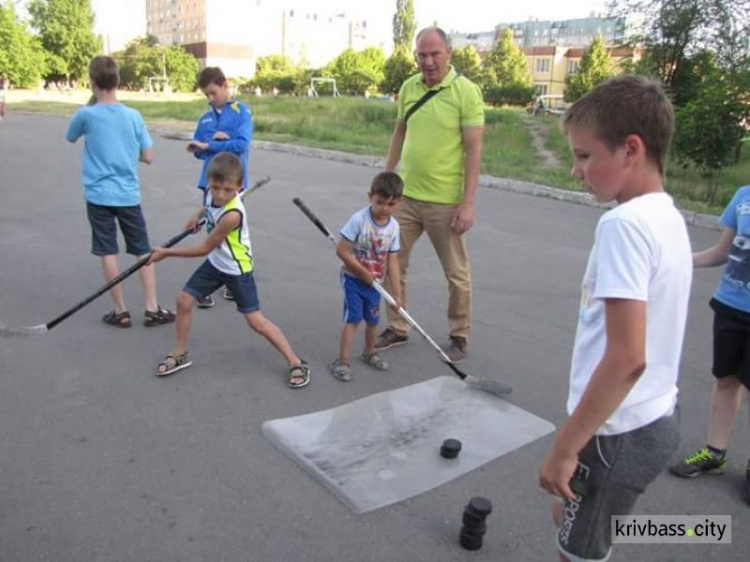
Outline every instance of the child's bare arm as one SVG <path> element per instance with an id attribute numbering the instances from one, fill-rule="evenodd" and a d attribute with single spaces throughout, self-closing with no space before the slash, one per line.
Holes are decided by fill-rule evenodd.
<path id="1" fill-rule="evenodd" d="M 239 227 L 241 222 L 241 213 L 230 211 L 221 218 L 215 227 L 202 243 L 182 247 L 164 248 L 154 248 L 149 264 L 163 260 L 167 257 L 200 257 L 208 254 L 221 244 L 224 239 L 226 239 L 230 232 Z"/>
<path id="2" fill-rule="evenodd" d="M 401 275 L 398 257 L 398 253 L 392 251 L 388 256 L 387 271 L 391 281 L 390 285 L 391 285 L 392 296 L 400 306 L 402 302 L 401 287 Z"/>
<path id="3" fill-rule="evenodd" d="M 620 299 L 605 299 L 606 335 L 607 344 L 604 355 L 591 378 L 577 407 L 560 429 L 540 471 L 540 485 L 553 494 L 573 499 L 575 495 L 568 486 L 577 465 L 578 453 L 623 401 L 646 368 L 646 325 L 647 303 L 643 301 Z"/>
<path id="4" fill-rule="evenodd" d="M 146 163 L 147 164 L 151 164 L 153 160 L 154 156 L 154 152 L 153 149 L 147 149 L 141 151 L 139 157 L 140 162 Z"/>
<path id="5" fill-rule="evenodd" d="M 693 254 L 693 264 L 695 268 L 704 267 L 712 267 L 722 265 L 726 263 L 729 255 L 729 250 L 736 235 L 736 230 L 725 227 L 717 244 L 705 250 Z"/>
<path id="6" fill-rule="evenodd" d="M 373 275 L 357 260 L 353 252 L 353 244 L 347 240 L 342 238 L 339 242 L 336 248 L 336 253 L 345 265 L 346 269 L 357 276 L 361 280 L 369 285 L 373 283 L 374 279 Z"/>

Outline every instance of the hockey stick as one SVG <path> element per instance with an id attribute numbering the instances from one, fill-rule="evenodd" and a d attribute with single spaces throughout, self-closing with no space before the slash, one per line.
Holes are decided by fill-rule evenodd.
<path id="1" fill-rule="evenodd" d="M 395 299 L 375 280 L 372 285 L 390 306 L 396 307 L 398 314 L 412 326 L 434 349 L 438 354 L 443 363 L 449 366 L 452 371 L 463 380 L 466 384 L 500 397 L 505 397 L 513 391 L 511 386 L 497 381 L 477 378 L 464 372 L 456 366 L 438 345 L 421 327 L 403 307 L 397 305 Z M 318 217 L 305 205 L 300 198 L 296 198 L 292 201 L 303 213 L 328 239 L 335 247 L 337 243 L 335 238 Z"/>
<path id="2" fill-rule="evenodd" d="M 128 268 L 112 279 L 101 286 L 92 294 L 47 323 L 28 327 L 10 327 L 0 324 L 0 337 L 25 337 L 44 334 L 80 310 L 116 285 L 121 282 L 146 265 L 150 259 L 150 254 L 141 258 Z M 191 228 L 186 230 L 168 240 L 162 247 L 168 248 L 175 245 L 195 231 Z M 242 198 L 258 189 L 270 181 L 270 177 L 266 176 L 242 193 Z M 197 225 L 205 225 L 205 219 L 201 219 Z"/>

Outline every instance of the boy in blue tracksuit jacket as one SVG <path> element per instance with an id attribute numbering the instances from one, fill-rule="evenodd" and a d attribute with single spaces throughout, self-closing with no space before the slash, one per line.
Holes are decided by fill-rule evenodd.
<path id="1" fill-rule="evenodd" d="M 205 67 L 198 76 L 198 85 L 209 101 L 211 109 L 199 118 L 192 140 L 188 145 L 188 149 L 199 159 L 203 160 L 203 166 L 198 184 L 199 188 L 205 193 L 208 187 L 207 172 L 211 159 L 220 152 L 229 152 L 239 156 L 243 166 L 243 175 L 242 191 L 248 187 L 248 159 L 253 130 L 252 116 L 248 107 L 241 102 L 232 99 L 228 83 L 221 69 L 217 67 Z"/>
<path id="2" fill-rule="evenodd" d="M 207 172 L 212 158 L 220 152 L 230 152 L 239 157 L 243 168 L 242 192 L 248 187 L 248 169 L 249 151 L 253 129 L 252 116 L 248 106 L 232 98 L 228 83 L 221 69 L 217 67 L 207 67 L 198 74 L 198 85 L 209 101 L 211 109 L 199 118 L 193 137 L 186 148 L 197 158 L 204 161 L 198 185 L 205 196 L 208 190 Z M 198 300 L 198 308 L 211 308 L 215 303 L 211 295 Z M 231 293 L 225 288 L 224 299 L 233 300 Z"/>

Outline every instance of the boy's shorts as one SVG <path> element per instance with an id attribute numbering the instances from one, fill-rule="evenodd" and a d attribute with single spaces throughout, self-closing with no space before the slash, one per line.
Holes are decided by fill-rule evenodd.
<path id="1" fill-rule="evenodd" d="M 364 319 L 367 324 L 371 326 L 377 326 L 379 322 L 380 302 L 380 295 L 374 287 L 366 284 L 360 280 L 342 272 L 340 281 L 344 292 L 344 302 L 343 319 L 345 323 L 352 324 L 357 324 Z"/>
<path id="2" fill-rule="evenodd" d="M 746 388 L 750 389 L 750 315 L 712 299 L 709 304 L 715 312 L 713 328 L 713 362 L 712 373 L 717 378 L 723 378 L 729 376 L 736 376 Z"/>
<path id="3" fill-rule="evenodd" d="M 234 298 L 238 312 L 248 314 L 260 310 L 256 286 L 252 272 L 240 275 L 232 275 L 222 272 L 212 265 L 209 260 L 205 260 L 193 274 L 182 290 L 199 300 L 209 296 L 222 286 L 226 286 Z"/>
<path id="4" fill-rule="evenodd" d="M 119 224 L 126 243 L 126 252 L 132 255 L 141 256 L 151 253 L 151 247 L 149 242 L 145 220 L 140 205 L 120 207 L 114 206 L 102 206 L 87 202 L 87 214 L 92 230 L 92 254 L 100 256 L 119 254 L 117 236 L 116 219 Z"/>
<path id="5" fill-rule="evenodd" d="M 629 515 L 638 497 L 666 466 L 679 444 L 679 422 L 677 410 L 671 415 L 662 417 L 645 426 L 623 434 L 594 436 L 579 453 L 579 468 L 588 473 L 587 490 L 584 496 L 578 496 L 576 501 L 566 500 L 563 508 L 561 525 L 557 533 L 557 542 L 559 551 L 572 562 L 607 560 L 611 551 L 611 515 Z"/>

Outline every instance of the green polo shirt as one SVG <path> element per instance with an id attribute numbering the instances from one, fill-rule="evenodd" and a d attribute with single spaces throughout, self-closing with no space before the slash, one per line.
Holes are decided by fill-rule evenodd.
<path id="1" fill-rule="evenodd" d="M 438 84 L 431 88 L 425 86 L 421 73 L 411 77 L 404 82 L 399 93 L 398 118 L 403 119 L 407 111 L 430 89 L 441 89 L 439 93 L 430 99 L 409 118 L 402 152 L 400 173 L 405 183 L 404 195 L 424 202 L 444 204 L 459 204 L 462 200 L 464 184 L 464 149 L 462 135 L 462 127 L 484 126 L 484 103 L 479 87 L 450 67 L 448 75 Z"/>

